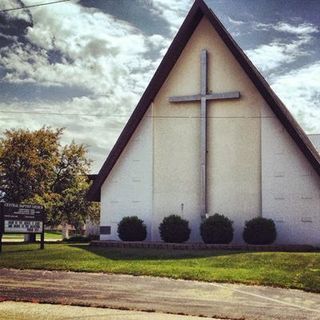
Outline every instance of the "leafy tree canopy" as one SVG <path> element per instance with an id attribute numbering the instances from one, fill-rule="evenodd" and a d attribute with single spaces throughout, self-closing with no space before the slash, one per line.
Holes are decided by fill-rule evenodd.
<path id="1" fill-rule="evenodd" d="M 25 130 L 6 130 L 0 140 L 0 198 L 6 202 L 25 203 L 35 203 L 43 205 L 46 209 L 47 217 L 47 223 L 53 226 L 65 222 L 73 225 L 78 231 L 89 214 L 96 220 L 98 207 L 86 200 L 85 195 L 90 185 L 87 176 L 89 172 L 91 162 L 86 157 L 87 150 L 83 144 L 72 143 L 63 147 L 60 142 L 64 129 L 53 129 L 48 126 L 35 131 Z"/>

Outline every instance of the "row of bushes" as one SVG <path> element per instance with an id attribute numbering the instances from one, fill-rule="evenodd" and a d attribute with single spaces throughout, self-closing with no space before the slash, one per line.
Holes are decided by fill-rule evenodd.
<path id="1" fill-rule="evenodd" d="M 208 244 L 227 244 L 231 242 L 233 238 L 234 231 L 232 226 L 233 222 L 228 218 L 220 214 L 216 214 L 209 217 L 202 222 L 200 226 L 200 233 L 204 242 Z M 270 244 L 274 242 L 277 234 L 275 225 L 273 220 L 260 217 L 258 217 L 247 221 L 246 221 L 243 233 L 243 238 L 246 243 L 259 245 L 264 244 Z M 188 240 L 191 232 L 188 221 L 177 215 L 171 215 L 164 218 L 159 227 L 160 235 L 162 240 L 169 243 L 181 243 Z M 136 216 L 129 217 L 124 217 L 118 225 L 118 235 L 121 240 L 126 241 L 142 241 L 146 239 L 147 234 L 146 227 L 143 221 Z"/>

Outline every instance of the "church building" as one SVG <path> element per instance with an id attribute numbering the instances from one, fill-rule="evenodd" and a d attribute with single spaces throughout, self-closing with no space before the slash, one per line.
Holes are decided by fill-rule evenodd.
<path id="1" fill-rule="evenodd" d="M 123 217 L 137 215 L 147 225 L 147 241 L 160 241 L 159 226 L 165 216 L 176 214 L 188 220 L 191 231 L 189 242 L 201 242 L 199 227 L 202 219 L 217 213 L 225 215 L 232 220 L 235 232 L 233 243 L 243 243 L 242 232 L 246 221 L 259 216 L 273 219 L 277 229 L 277 244 L 303 244 L 320 245 L 320 155 L 309 138 L 212 11 L 203 0 L 196 0 L 148 86 L 96 178 L 88 194 L 89 200 L 101 202 L 100 240 L 118 240 L 117 225 Z"/>

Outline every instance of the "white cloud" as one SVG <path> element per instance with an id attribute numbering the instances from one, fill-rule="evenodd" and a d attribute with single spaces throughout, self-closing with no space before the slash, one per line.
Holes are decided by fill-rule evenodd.
<path id="1" fill-rule="evenodd" d="M 44 124 L 56 128 L 65 127 L 62 144 L 70 143 L 73 139 L 77 143 L 83 143 L 88 145 L 90 158 L 95 160 L 92 168 L 92 172 L 97 172 L 100 168 L 105 159 L 107 154 L 111 149 L 129 117 L 131 110 L 126 110 L 125 105 L 129 103 L 134 106 L 133 101 L 128 101 L 127 97 L 121 96 L 120 102 L 108 97 L 89 97 L 75 98 L 70 101 L 62 102 L 48 102 L 44 101 L 32 102 L 27 102 L 15 101 L 8 103 L 0 102 L 0 110 L 5 112 L 0 112 L 0 125 L 1 131 L 11 128 L 20 128 L 34 130 L 41 128 Z"/>
<path id="2" fill-rule="evenodd" d="M 32 8 L 33 25 L 27 28 L 26 37 L 29 43 L 16 42 L 9 46 L 0 49 L 0 65 L 8 71 L 2 81 L 19 84 L 32 83 L 38 86 L 58 86 L 72 89 L 74 85 L 91 91 L 93 95 L 62 102 L 35 101 L 31 102 L 12 101 L 0 104 L 0 109 L 19 112 L 28 111 L 32 114 L 18 113 L 7 114 L 0 122 L 1 128 L 22 128 L 37 129 L 45 124 L 55 127 L 66 127 L 64 142 L 69 142 L 74 138 L 78 143 L 82 142 L 90 144 L 90 154 L 95 160 L 94 171 L 97 171 L 114 143 L 159 63 L 158 57 L 152 59 L 151 51 L 163 54 L 169 45 L 170 40 L 159 34 L 148 36 L 128 23 L 115 18 L 96 9 L 82 7 L 76 2 L 68 2 L 44 7 Z M 163 16 L 169 19 L 169 1 L 158 3 Z M 61 53 L 61 58 L 52 61 L 51 50 Z M 172 12 L 173 21 L 180 14 Z M 26 0 L 25 5 L 32 4 L 30 0 Z M 178 11 L 181 6 L 176 4 Z M 98 113 L 97 117 L 91 116 Z"/>
<path id="3" fill-rule="evenodd" d="M 5 16 L 11 20 L 20 19 L 20 20 L 24 20 L 29 23 L 32 21 L 31 16 L 28 11 L 27 9 L 21 9 L 19 10 L 15 10 L 4 12 Z M 21 2 L 17 0 L 11 0 L 9 1 L 0 1 L 0 10 L 12 9 L 21 7 Z"/>
<path id="4" fill-rule="evenodd" d="M 315 33 L 319 32 L 319 31 L 318 27 L 310 23 L 306 23 L 300 24 L 296 26 L 283 22 L 280 22 L 273 26 L 274 30 L 282 32 L 285 32 L 293 34 L 300 35 Z"/>
<path id="5" fill-rule="evenodd" d="M 172 36 L 177 32 L 193 3 L 193 0 L 180 1 L 172 0 L 151 0 L 148 7 L 153 14 L 161 17 L 168 23 Z"/>
<path id="6" fill-rule="evenodd" d="M 268 31 L 272 29 L 276 31 L 281 32 L 297 35 L 308 35 L 310 34 L 319 32 L 319 28 L 311 23 L 303 23 L 296 25 L 291 24 L 286 22 L 280 21 L 279 23 L 273 24 L 258 23 L 256 22 L 253 23 L 253 28 L 257 30 L 261 30 Z"/>
<path id="7" fill-rule="evenodd" d="M 8 35 L 4 33 L 0 32 L 0 37 L 5 38 L 5 39 L 10 40 L 14 42 L 17 41 L 18 37 L 14 35 Z"/>
<path id="8" fill-rule="evenodd" d="M 157 34 L 156 34 L 149 36 L 147 39 L 147 41 L 151 46 L 154 49 L 160 50 L 164 48 L 168 48 L 171 42 L 168 38 L 165 38 L 164 36 Z"/>
<path id="9" fill-rule="evenodd" d="M 145 58 L 144 54 L 149 50 L 146 37 L 129 24 L 94 9 L 85 8 L 75 3 L 70 2 L 57 5 L 33 8 L 33 26 L 27 29 L 26 37 L 32 45 L 19 43 L 1 50 L 2 58 L 0 64 L 6 67 L 10 71 L 3 80 L 15 83 L 28 82 L 33 82 L 44 85 L 79 86 L 86 88 L 97 94 L 114 92 L 124 90 L 128 92 L 141 93 L 141 87 L 136 88 L 134 84 L 128 88 L 127 80 L 132 75 L 140 74 L 142 79 L 147 80 L 144 73 L 149 71 L 152 61 Z M 62 61 L 53 62 L 48 55 L 50 50 L 59 51 L 62 55 Z"/>
<path id="10" fill-rule="evenodd" d="M 308 46 L 315 39 L 313 34 L 319 32 L 318 26 L 308 23 L 303 23 L 298 25 L 294 25 L 284 22 L 280 22 L 274 25 L 258 23 L 254 25 L 257 30 L 263 30 L 267 31 L 274 30 L 278 32 L 286 33 L 290 37 L 291 41 L 275 40 L 268 44 L 264 44 L 254 49 L 245 51 L 249 57 L 258 68 L 263 72 L 268 72 L 272 74 L 269 77 L 269 82 L 274 90 L 306 131 L 310 132 L 320 133 L 320 60 L 308 65 L 291 71 L 280 76 L 276 69 L 281 66 L 293 63 L 300 57 L 311 55 Z"/>
<path id="11" fill-rule="evenodd" d="M 233 19 L 230 17 L 228 17 L 228 21 L 232 24 L 237 26 L 245 24 L 245 22 L 240 20 Z"/>
<path id="12" fill-rule="evenodd" d="M 246 50 L 246 53 L 255 65 L 263 72 L 267 72 L 272 70 L 284 64 L 288 64 L 294 62 L 298 57 L 305 56 L 309 54 L 304 48 L 303 46 L 308 43 L 312 39 L 309 37 L 305 37 L 297 40 L 294 40 L 290 43 L 285 43 L 278 40 L 274 41 L 269 44 L 264 44 L 254 49 Z"/>
<path id="13" fill-rule="evenodd" d="M 273 28 L 273 25 L 272 24 L 268 24 L 262 23 L 254 22 L 252 23 L 253 29 L 258 30 L 268 31 L 269 30 Z"/>
<path id="14" fill-rule="evenodd" d="M 292 63 L 302 56 L 306 56 L 310 54 L 306 48 L 306 45 L 311 43 L 314 38 L 312 34 L 319 31 L 317 27 L 311 24 L 306 23 L 295 26 L 282 22 L 280 22 L 274 25 L 270 24 L 263 24 L 261 23 L 255 24 L 255 28 L 259 30 L 268 30 L 273 29 L 277 31 L 285 32 L 294 37 L 290 42 L 277 39 L 270 43 L 261 45 L 253 49 L 247 50 L 246 53 L 256 66 L 263 72 L 267 72 L 275 69 L 284 64 Z"/>
<path id="15" fill-rule="evenodd" d="M 295 117 L 307 132 L 312 133 L 320 133 L 320 60 L 314 63 L 299 69 L 293 70 L 284 75 L 272 78 L 270 82 L 272 87 L 286 105 L 294 115 Z"/>

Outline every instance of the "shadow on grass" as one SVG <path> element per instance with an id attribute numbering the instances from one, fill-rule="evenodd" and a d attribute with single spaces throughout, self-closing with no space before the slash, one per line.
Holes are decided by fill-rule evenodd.
<path id="1" fill-rule="evenodd" d="M 19 253 L 32 251 L 36 251 L 40 250 L 40 242 L 33 243 L 15 242 L 6 242 L 2 243 L 2 254 Z M 18 247 L 19 249 L 16 250 L 14 249 Z"/>
<path id="2" fill-rule="evenodd" d="M 239 251 L 205 250 L 202 251 L 198 250 L 178 250 L 160 249 L 138 248 L 114 248 L 98 247 L 90 246 L 87 244 L 68 244 L 72 247 L 89 251 L 89 252 L 97 255 L 103 257 L 107 258 L 111 260 L 128 260 L 132 261 L 137 260 L 177 260 L 182 259 L 201 258 L 205 258 L 223 256 L 227 256 L 240 254 L 247 253 L 246 251 Z"/>

